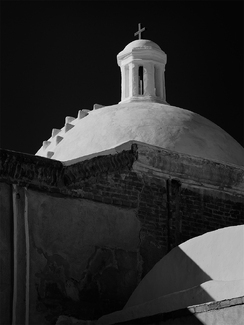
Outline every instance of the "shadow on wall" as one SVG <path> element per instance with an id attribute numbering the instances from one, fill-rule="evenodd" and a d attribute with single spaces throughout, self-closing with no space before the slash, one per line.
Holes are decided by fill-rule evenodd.
<path id="1" fill-rule="evenodd" d="M 93 319 L 118 308 L 123 308 L 124 304 L 128 299 L 131 292 L 133 292 L 138 275 L 137 264 L 137 252 L 127 252 L 121 249 L 112 249 L 97 247 L 94 254 L 88 264 L 87 269 L 81 275 L 80 281 L 75 279 L 70 278 L 70 272 L 63 270 L 64 261 L 58 261 L 58 254 L 54 262 L 54 256 L 48 257 L 48 263 L 42 272 L 35 274 L 39 284 L 36 288 L 38 294 L 37 311 L 45 316 L 46 321 L 54 323 L 59 315 L 72 315 L 73 317 L 85 319 Z M 65 285 L 64 292 L 61 288 Z M 64 279 L 62 283 L 60 279 Z"/>
<path id="2" fill-rule="evenodd" d="M 188 307 L 205 303 L 240 297 L 244 296 L 244 280 L 243 275 L 244 259 L 244 248 L 243 243 L 244 225 L 228 227 L 213 231 L 187 241 L 175 248 L 158 262 L 148 274 L 144 278 L 133 293 L 125 306 L 123 310 L 102 317 L 98 320 L 98 324 L 107 325 L 128 322 L 132 324 L 147 317 L 153 317 L 160 314 L 161 319 L 166 314 L 171 312 L 183 310 Z M 199 324 L 198 320 L 188 322 L 188 324 Z M 178 321 L 173 324 L 185 324 L 185 322 Z M 164 324 L 164 321 L 159 321 L 159 324 Z M 156 324 L 154 321 L 147 324 Z M 168 324 L 173 323 L 168 320 Z M 196 318 L 196 315 L 191 318 Z"/>
<path id="3" fill-rule="evenodd" d="M 192 259 L 178 246 L 158 262 L 154 267 L 144 278 L 133 293 L 125 306 L 122 310 L 103 316 L 98 320 L 98 325 L 127 324 L 203 324 L 196 316 L 189 311 L 187 307 L 194 305 L 210 302 L 215 300 L 201 284 L 206 284 L 213 283 L 212 278 Z M 181 320 L 178 322 L 179 316 Z M 173 320 L 177 318 L 177 322 Z M 208 285 L 205 287 L 208 289 Z"/>
<path id="4" fill-rule="evenodd" d="M 170 295 L 196 287 L 204 283 L 212 280 L 212 278 L 191 258 L 178 246 L 177 246 L 158 262 L 148 274 L 143 279 L 129 299 L 124 309 L 148 302 L 157 298 Z M 215 300 L 206 293 L 204 301 L 196 301 L 198 303 Z M 196 246 L 196 251 L 202 248 Z M 191 304 L 195 304 L 193 300 Z M 180 307 L 186 307 L 185 305 Z"/>
<path id="5" fill-rule="evenodd" d="M 244 225 L 222 228 L 194 238 L 183 243 L 179 246 L 175 248 L 157 263 L 141 282 L 130 298 L 125 307 L 127 308 L 157 299 L 157 298 L 175 293 L 182 295 L 183 290 L 195 289 L 195 294 L 200 298 L 205 299 L 203 293 L 197 292 L 195 287 L 200 288 L 202 292 L 206 291 L 212 296 L 213 300 L 219 300 L 231 297 L 229 295 L 240 296 L 244 293 L 240 284 L 243 280 L 244 262 L 243 258 L 244 254 L 243 238 L 244 232 Z M 177 309 L 183 308 L 192 304 L 204 302 L 206 301 L 198 301 L 192 300 L 186 305 L 177 306 Z"/>

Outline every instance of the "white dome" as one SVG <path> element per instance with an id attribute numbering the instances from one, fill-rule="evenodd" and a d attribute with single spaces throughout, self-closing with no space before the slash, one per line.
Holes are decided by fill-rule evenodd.
<path id="1" fill-rule="evenodd" d="M 157 50 L 162 51 L 160 47 L 155 43 L 150 40 L 140 39 L 139 39 L 131 42 L 126 46 L 122 52 L 130 52 L 134 49 L 144 49 L 142 48 L 149 49 L 153 49 Z"/>
<path id="2" fill-rule="evenodd" d="M 244 247 L 243 243 L 244 233 L 244 224 L 238 226 L 228 227 L 209 232 L 191 239 L 174 248 L 154 266 L 150 272 L 145 276 L 129 299 L 125 307 L 126 308 L 149 301 L 161 296 L 191 288 L 211 280 L 220 281 L 227 281 L 244 280 Z M 244 286 L 241 291 L 244 293 Z"/>
<path id="3" fill-rule="evenodd" d="M 211 302 L 236 298 L 244 295 L 244 248 L 243 243 L 244 229 L 244 225 L 222 228 L 191 239 L 174 248 L 156 264 L 146 276 L 142 280 L 129 299 L 123 310 L 102 316 L 97 323 L 101 325 L 116 324 L 131 320 L 183 309 L 195 305 Z"/>
<path id="4" fill-rule="evenodd" d="M 96 110 L 90 111 L 88 115 L 82 118 L 73 119 L 70 123 L 59 132 L 53 132 L 53 136 L 46 143 L 36 154 L 40 156 L 50 157 L 57 160 L 66 161 L 107 150 L 115 147 L 130 140 L 134 140 L 185 154 L 237 165 L 244 165 L 244 150 L 241 145 L 222 129 L 207 119 L 197 114 L 187 110 L 172 106 L 158 103 L 148 102 L 131 102 L 133 103 L 120 104 L 104 107 Z M 56 141 L 58 136 L 60 141 Z"/>

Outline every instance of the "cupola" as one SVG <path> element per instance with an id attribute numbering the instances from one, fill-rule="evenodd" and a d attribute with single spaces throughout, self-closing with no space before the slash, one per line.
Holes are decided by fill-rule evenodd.
<path id="1" fill-rule="evenodd" d="M 167 59 L 166 55 L 157 44 L 149 40 L 143 39 L 138 39 L 128 44 L 117 56 L 117 61 L 121 71 L 121 99 L 120 103 L 124 103 L 136 101 L 149 101 L 153 102 L 166 103 L 165 82 L 164 72 Z M 140 31 L 140 24 L 139 29 Z"/>

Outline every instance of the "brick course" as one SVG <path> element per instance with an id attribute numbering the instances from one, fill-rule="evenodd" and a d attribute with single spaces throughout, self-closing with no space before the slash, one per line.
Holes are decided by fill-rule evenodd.
<path id="1" fill-rule="evenodd" d="M 239 198 L 240 202 L 231 201 L 231 198 L 219 198 L 208 193 L 200 194 L 192 189 L 183 189 L 181 191 L 181 197 L 180 212 L 182 216 L 182 239 L 183 241 L 202 234 L 206 232 L 229 226 L 239 225 L 244 223 L 244 203 L 242 198 Z"/>

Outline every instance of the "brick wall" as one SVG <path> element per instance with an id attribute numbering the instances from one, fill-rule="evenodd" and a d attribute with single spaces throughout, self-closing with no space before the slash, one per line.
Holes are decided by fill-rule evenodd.
<path id="1" fill-rule="evenodd" d="M 143 277 L 154 265 L 158 260 L 164 256 L 167 251 L 168 242 L 167 237 L 167 206 L 166 183 L 164 179 L 156 178 L 136 173 L 126 168 L 119 172 L 112 172 L 108 174 L 101 174 L 98 176 L 87 179 L 76 184 L 70 185 L 71 190 L 84 198 L 99 202 L 120 206 L 122 208 L 132 209 L 136 211 L 136 214 L 141 223 L 140 239 L 141 241 L 141 254 L 144 260 L 142 274 Z"/>
<path id="2" fill-rule="evenodd" d="M 179 209 L 177 213 L 176 208 L 176 204 L 173 205 L 173 230 L 174 234 L 171 240 L 174 242 L 174 246 L 196 236 L 201 235 L 209 231 L 212 231 L 223 227 L 239 225 L 244 223 L 244 202 L 243 197 L 239 196 L 231 195 L 221 192 L 198 188 L 181 186 L 179 190 L 180 192 L 179 199 Z M 171 199 L 174 204 L 177 201 L 174 193 Z"/>
<path id="3" fill-rule="evenodd" d="M 141 223 L 141 241 L 143 247 L 144 239 L 147 245 L 152 245 L 160 252 L 145 268 L 142 275 L 145 275 L 158 259 L 162 257 L 165 253 L 181 243 L 191 238 L 223 227 L 232 226 L 244 223 L 244 201 L 242 196 L 238 196 L 225 193 L 222 191 L 214 191 L 210 189 L 186 185 L 178 179 L 163 178 L 153 176 L 149 174 L 137 173 L 131 170 L 125 169 L 119 172 L 112 172 L 108 174 L 102 174 L 97 177 L 93 177 L 79 183 L 79 188 L 77 191 L 85 198 L 91 199 L 95 201 L 116 205 L 127 208 L 135 209 L 138 217 Z"/>
<path id="4" fill-rule="evenodd" d="M 87 274 L 93 274 L 91 279 L 87 278 L 93 285 L 95 281 L 103 283 L 105 293 L 114 287 L 111 283 L 113 277 L 109 272 L 110 256 L 114 256 L 114 269 L 121 262 L 121 271 L 112 270 L 118 275 L 116 281 L 123 287 L 123 277 L 127 278 L 124 272 L 127 262 L 133 260 L 131 268 L 137 268 L 137 272 L 130 279 L 130 285 L 124 296 L 117 296 L 107 300 L 106 311 L 103 306 L 102 296 L 97 298 L 96 307 L 100 311 L 95 313 L 92 305 L 90 314 L 86 314 L 86 318 L 96 318 L 105 312 L 109 312 L 121 308 L 130 294 L 139 282 L 162 257 L 175 246 L 193 237 L 215 229 L 244 223 L 244 198 L 243 189 L 244 170 L 235 166 L 229 166 L 192 157 L 183 156 L 147 146 L 141 145 L 132 145 L 130 150 L 125 150 L 116 154 L 96 157 L 70 166 L 63 166 L 60 162 L 40 157 L 5 151 L 0 151 L 0 181 L 12 184 L 18 184 L 34 191 L 47 193 L 52 203 L 52 197 L 83 200 L 92 204 L 97 203 L 122 209 L 125 216 L 132 214 L 140 223 L 138 235 L 140 245 L 133 251 L 116 247 L 96 247 L 96 273 L 92 271 L 92 263 L 87 265 Z M 88 291 L 80 292 L 81 296 L 88 297 L 92 292 Z M 50 308 L 50 318 L 56 318 L 55 313 Z M 71 304 L 68 311 L 72 314 L 73 302 L 67 301 Z M 48 299 L 56 299 L 54 294 L 52 298 L 49 291 Z M 89 288 L 88 283 L 84 283 L 84 287 Z M 79 303 L 76 310 L 80 311 Z M 102 275 L 105 270 L 107 275 Z"/>

